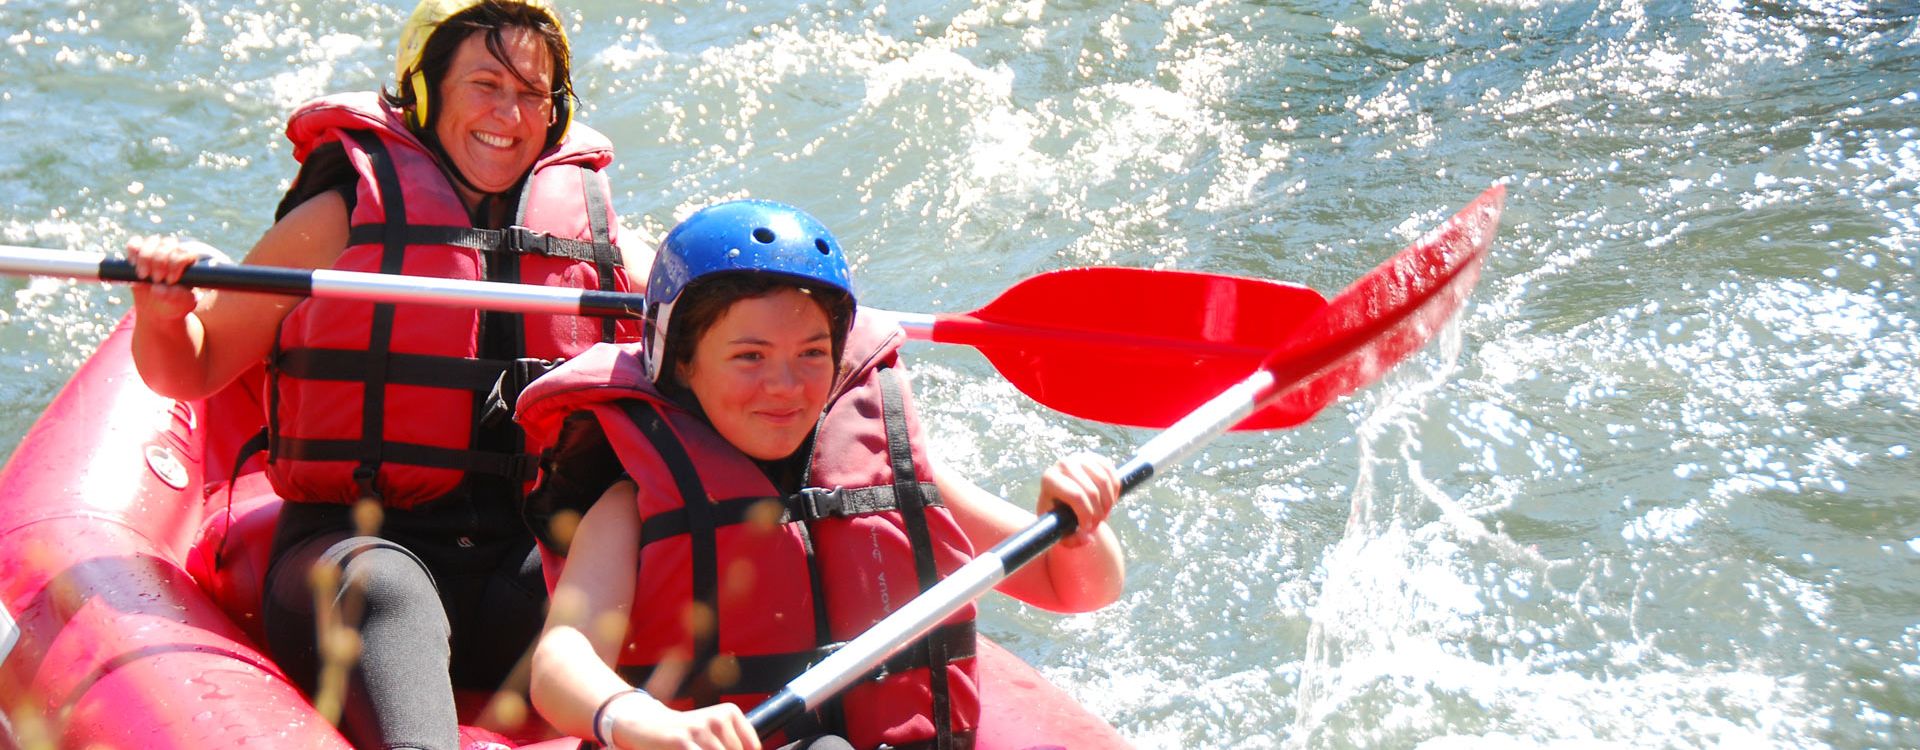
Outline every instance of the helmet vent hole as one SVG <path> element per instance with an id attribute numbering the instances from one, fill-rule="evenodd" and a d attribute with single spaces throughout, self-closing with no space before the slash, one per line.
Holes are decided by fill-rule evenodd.
<path id="1" fill-rule="evenodd" d="M 823 255 L 831 255 L 831 249 L 827 242 L 823 239 L 816 239 L 815 242 L 816 249 Z"/>
<path id="2" fill-rule="evenodd" d="M 752 233 L 753 238 L 758 242 L 762 244 L 770 244 L 774 242 L 776 237 L 773 231 L 764 227 L 762 228 L 756 228 Z"/>

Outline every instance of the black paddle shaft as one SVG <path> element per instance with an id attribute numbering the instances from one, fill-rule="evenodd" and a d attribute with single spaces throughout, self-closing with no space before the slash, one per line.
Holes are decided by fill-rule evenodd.
<path id="1" fill-rule="evenodd" d="M 311 296 L 313 287 L 312 271 L 304 269 L 227 264 L 196 263 L 184 269 L 178 285 L 184 286 L 282 294 L 297 296 Z M 99 262 L 98 278 L 103 281 L 128 282 L 143 282 L 131 260 L 107 258 Z"/>
<path id="2" fill-rule="evenodd" d="M 646 302 L 641 294 L 478 281 L 464 283 L 426 277 L 232 264 L 196 263 L 185 268 L 177 284 L 182 286 L 298 296 L 349 297 L 378 302 L 390 300 L 391 295 L 414 291 L 422 296 L 410 301 L 429 304 L 449 304 L 515 312 L 561 313 L 595 317 L 640 318 Z M 108 257 L 98 263 L 97 279 L 104 281 L 141 282 L 131 261 Z M 435 297 L 450 298 L 457 293 L 457 302 Z M 564 305 L 566 309 L 557 311 L 554 305 Z"/>

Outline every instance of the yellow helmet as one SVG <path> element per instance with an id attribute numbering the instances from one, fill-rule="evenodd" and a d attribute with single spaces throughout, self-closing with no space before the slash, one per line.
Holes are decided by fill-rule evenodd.
<path id="1" fill-rule="evenodd" d="M 422 57 L 428 41 L 444 21 L 457 14 L 486 2 L 527 6 L 544 14 L 558 32 L 560 48 L 557 53 L 564 59 L 571 59 L 571 52 L 564 26 L 556 10 L 545 0 L 422 0 L 402 27 L 396 57 L 395 78 L 397 91 L 404 96 L 410 92 L 415 105 L 411 121 L 414 126 L 423 129 L 427 127 L 429 108 L 429 87 L 422 69 Z M 548 145 L 558 142 L 565 134 L 571 120 L 570 91 L 555 91 L 554 123 L 549 128 Z"/>

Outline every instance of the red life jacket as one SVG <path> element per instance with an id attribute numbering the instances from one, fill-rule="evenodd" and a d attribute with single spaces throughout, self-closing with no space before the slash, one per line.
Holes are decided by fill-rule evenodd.
<path id="1" fill-rule="evenodd" d="M 291 501 L 349 503 L 371 494 L 388 507 L 405 509 L 460 492 L 468 476 L 500 479 L 517 489 L 534 475 L 534 461 L 518 449 L 519 435 L 483 435 L 484 430 L 514 430 L 502 417 L 482 425 L 488 395 L 503 381 L 510 390 L 545 369 L 529 359 L 549 360 L 577 354 L 596 342 L 637 339 L 637 324 L 562 315 L 488 315 L 469 309 L 309 298 L 296 305 L 283 320 L 271 362 L 268 413 L 269 477 L 276 492 Z M 333 269 L 629 292 L 615 235 L 617 225 L 603 168 L 612 160 L 611 144 L 601 135 L 575 122 L 566 139 L 541 155 L 524 185 L 513 225 L 503 231 L 475 228 L 451 180 L 431 151 L 402 124 L 401 116 L 369 92 L 325 97 L 300 107 L 286 131 L 301 161 L 326 144 L 339 144 L 358 177 L 348 245 Z M 510 342 L 508 351 L 482 352 L 483 320 L 505 322 L 492 336 Z"/>
<path id="2" fill-rule="evenodd" d="M 842 379 L 812 440 L 805 490 L 791 497 L 780 495 L 758 466 L 693 413 L 654 390 L 635 345 L 597 346 L 529 386 L 516 410 L 533 446 L 552 446 L 574 414 L 590 413 L 637 488 L 641 522 L 640 563 L 627 639 L 617 667 L 630 684 L 644 685 L 662 668 L 686 675 L 665 701 L 681 710 L 725 700 L 750 709 L 820 659 L 972 558 L 972 547 L 938 496 L 897 350 L 905 335 L 890 321 L 863 310 L 847 343 Z M 892 747 L 965 748 L 971 746 L 980 706 L 974 656 L 974 609 L 969 605 L 813 718 L 825 730 L 844 734 L 856 748 Z"/>

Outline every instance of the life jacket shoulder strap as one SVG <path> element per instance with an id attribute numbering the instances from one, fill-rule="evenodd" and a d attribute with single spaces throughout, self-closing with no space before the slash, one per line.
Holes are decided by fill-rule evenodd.
<path id="1" fill-rule="evenodd" d="M 925 493 L 915 467 L 910 432 L 905 413 L 906 391 L 904 377 L 896 367 L 884 367 L 877 372 L 881 386 L 882 411 L 893 480 L 892 488 L 907 530 L 921 590 L 926 591 L 938 583 L 939 575 L 933 555 L 933 545 L 926 510 L 938 493 Z M 928 638 L 910 648 L 928 665 L 933 676 L 930 680 L 932 704 L 931 717 L 935 728 L 934 747 L 940 750 L 951 750 L 956 744 L 949 683 L 944 677 L 947 665 L 957 658 L 944 641 Z"/>
<path id="2" fill-rule="evenodd" d="M 338 444 L 327 447 L 305 446 L 285 439 L 277 428 L 277 407 L 269 424 L 270 431 L 278 436 L 270 446 L 270 456 L 297 460 L 337 452 L 343 456 L 339 460 L 356 460 L 360 463 L 353 473 L 363 497 L 380 497 L 374 486 L 379 468 L 389 457 L 384 437 L 386 405 L 384 401 L 389 368 L 384 362 L 367 369 L 362 404 L 362 436 L 357 440 L 325 441 Z M 389 222 L 403 221 L 406 215 L 405 198 L 392 155 L 374 132 L 355 130 L 348 134 L 368 155 Z M 383 357 L 390 353 L 395 311 L 393 304 L 374 304 L 367 350 Z M 391 240 L 381 243 L 381 273 L 396 274 L 402 271 L 405 253 L 404 244 Z M 275 357 L 280 353 L 276 338 Z"/>
<path id="3" fill-rule="evenodd" d="M 692 601 L 713 615 L 712 626 L 693 632 L 693 663 L 700 674 L 711 670 L 703 668 L 718 654 L 718 634 L 723 626 L 720 615 L 717 531 L 717 514 L 688 452 L 668 423 L 666 415 L 657 404 L 639 399 L 629 399 L 619 402 L 620 408 L 652 446 L 669 469 L 682 501 L 680 516 L 685 524 L 690 541 L 691 589 Z M 693 698 L 698 705 L 711 705 L 719 700 L 716 688 L 696 683 Z"/>

